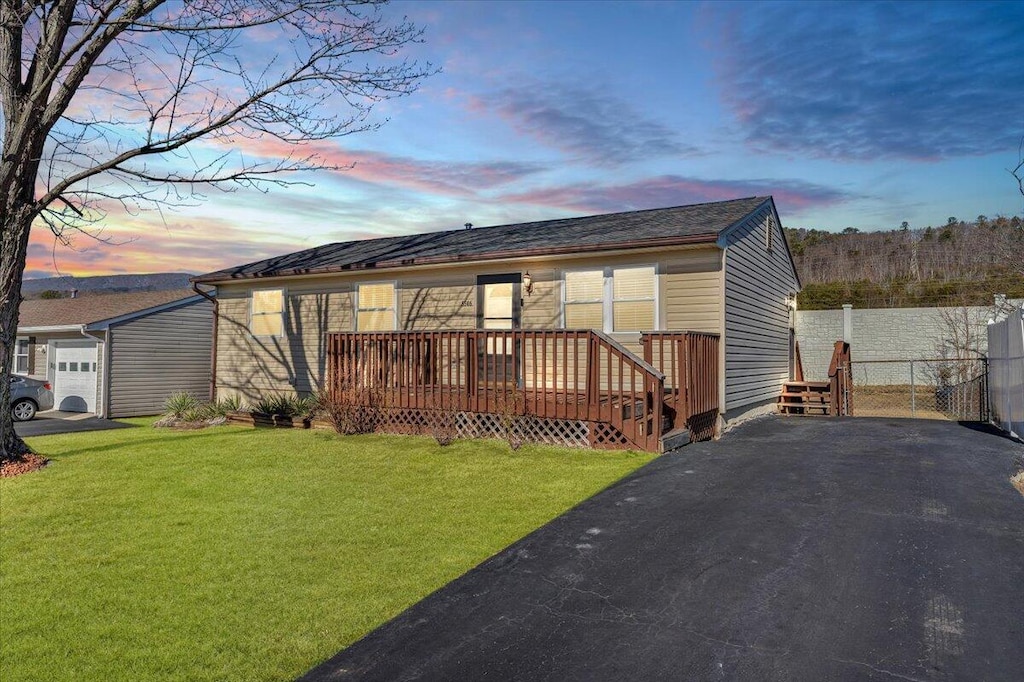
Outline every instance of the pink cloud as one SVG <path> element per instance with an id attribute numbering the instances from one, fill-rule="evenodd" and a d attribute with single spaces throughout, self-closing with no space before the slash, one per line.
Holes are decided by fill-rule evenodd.
<path id="1" fill-rule="evenodd" d="M 587 213 L 611 212 L 680 205 L 731 199 L 748 196 L 773 195 L 779 205 L 793 211 L 835 204 L 852 197 L 841 190 L 796 180 L 712 180 L 664 175 L 621 185 L 603 185 L 595 183 L 579 183 L 504 195 L 502 201 L 546 206 Z"/>
<path id="2" fill-rule="evenodd" d="M 293 145 L 270 137 L 256 140 L 240 139 L 233 142 L 233 148 L 245 155 L 250 155 L 273 159 L 287 159 L 300 160 L 311 156 L 317 163 L 336 168 L 347 177 L 373 184 L 402 187 L 415 190 L 457 197 L 473 197 L 480 191 L 512 183 L 542 170 L 539 166 L 515 161 L 462 162 L 424 160 L 366 150 L 345 149 L 330 140 Z"/>
<path id="3" fill-rule="evenodd" d="M 62 274 L 81 276 L 104 274 L 169 271 L 207 272 L 296 250 L 304 247 L 285 235 L 273 239 L 261 234 L 257 239 L 250 230 L 223 221 L 208 219 L 162 223 L 155 217 L 150 221 L 135 219 L 128 225 L 119 225 L 103 234 L 113 240 L 109 243 L 94 239 L 85 234 L 73 235 L 71 247 L 55 243 L 52 233 L 44 227 L 34 227 L 31 234 L 25 270 L 39 276 Z"/>

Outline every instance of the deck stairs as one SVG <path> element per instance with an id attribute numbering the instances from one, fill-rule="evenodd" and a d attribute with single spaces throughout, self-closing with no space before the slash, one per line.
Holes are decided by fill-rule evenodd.
<path id="1" fill-rule="evenodd" d="M 829 381 L 806 381 L 798 343 L 794 345 L 794 358 L 793 379 L 784 383 L 777 402 L 779 414 L 788 415 L 848 416 L 853 414 L 851 396 L 853 383 L 851 366 L 850 343 L 838 339 L 834 345 L 833 353 L 827 373 Z"/>
<path id="2" fill-rule="evenodd" d="M 816 415 L 831 416 L 832 412 L 831 387 L 831 382 L 799 381 L 788 381 L 783 384 L 783 389 L 778 399 L 779 413 L 786 415 Z"/>

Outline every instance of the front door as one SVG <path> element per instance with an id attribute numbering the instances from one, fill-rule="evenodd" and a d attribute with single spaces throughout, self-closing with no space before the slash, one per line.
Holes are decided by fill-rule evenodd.
<path id="1" fill-rule="evenodd" d="M 521 306 L 521 273 L 506 273 L 508 274 L 478 276 L 477 281 L 478 298 L 477 313 L 478 328 L 486 330 L 511 330 L 520 328 Z M 514 355 L 519 349 L 502 337 L 488 339 L 478 349 L 480 382 L 484 384 L 519 384 L 515 369 L 517 364 L 513 362 Z"/>

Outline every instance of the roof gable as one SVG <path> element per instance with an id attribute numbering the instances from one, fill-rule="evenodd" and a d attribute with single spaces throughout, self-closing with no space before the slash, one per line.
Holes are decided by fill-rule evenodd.
<path id="1" fill-rule="evenodd" d="M 18 328 L 58 327 L 87 325 L 143 312 L 152 308 L 169 304 L 198 296 L 195 292 L 187 289 L 170 290 L 151 292 L 133 292 L 113 294 L 83 295 L 74 298 L 26 300 L 22 302 L 19 312 Z"/>
<path id="2" fill-rule="evenodd" d="M 736 200 L 572 218 L 335 243 L 218 271 L 193 278 L 197 282 L 212 282 L 264 277 L 285 276 L 463 261 L 496 259 L 571 252 L 594 251 L 685 243 L 715 242 L 721 232 L 741 221 L 765 202 L 770 197 L 752 197 Z"/>

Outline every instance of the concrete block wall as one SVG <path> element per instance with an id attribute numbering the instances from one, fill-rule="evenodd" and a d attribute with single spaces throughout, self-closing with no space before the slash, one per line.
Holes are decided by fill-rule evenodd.
<path id="1" fill-rule="evenodd" d="M 881 385 L 909 383 L 910 363 L 873 364 L 864 361 L 933 359 L 950 356 L 951 333 L 942 311 L 957 311 L 953 308 L 919 308 L 857 309 L 847 306 L 839 310 L 801 311 L 796 312 L 796 330 L 806 379 L 814 381 L 826 380 L 835 340 L 847 340 L 851 345 L 851 353 L 857 374 L 854 379 L 856 383 Z M 987 322 L 996 311 L 992 306 L 973 306 L 965 310 L 980 352 L 985 353 L 987 349 Z"/>
<path id="2" fill-rule="evenodd" d="M 827 370 L 833 351 L 835 341 L 843 339 L 843 310 L 832 310 L 797 311 L 795 325 L 805 377 L 807 381 L 823 381 L 827 379 Z"/>

